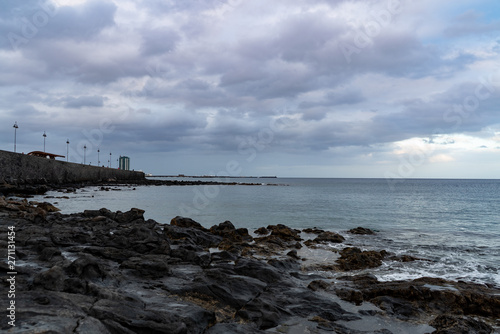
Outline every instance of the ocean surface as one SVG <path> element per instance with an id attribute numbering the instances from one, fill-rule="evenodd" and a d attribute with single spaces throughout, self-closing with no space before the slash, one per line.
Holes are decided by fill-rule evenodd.
<path id="1" fill-rule="evenodd" d="M 381 267 L 369 270 L 381 280 L 413 279 L 426 276 L 469 281 L 500 287 L 500 180 L 467 180 L 409 179 L 390 182 L 384 179 L 261 178 L 246 179 L 222 179 L 222 181 L 251 182 L 262 184 L 257 186 L 240 185 L 232 186 L 213 185 L 189 186 L 130 186 L 113 187 L 111 191 L 101 191 L 99 187 L 84 188 L 70 194 L 55 192 L 48 193 L 52 198 L 38 197 L 34 199 L 52 202 L 65 213 L 81 212 L 86 209 L 107 208 L 114 211 L 126 211 L 133 207 L 146 210 L 145 218 L 168 224 L 173 217 L 180 215 L 192 218 L 207 227 L 229 220 L 237 227 L 245 227 L 251 230 L 272 224 L 284 224 L 294 228 L 316 227 L 341 233 L 348 240 L 343 244 L 334 244 L 318 250 L 302 249 L 299 254 L 318 262 L 333 262 L 338 256 L 333 250 L 352 245 L 367 250 L 385 250 L 400 255 L 405 254 L 427 260 L 402 263 L 387 260 Z M 377 231 L 376 236 L 354 236 L 345 232 L 359 225 Z M 57 198 L 65 195 L 71 198 Z"/>

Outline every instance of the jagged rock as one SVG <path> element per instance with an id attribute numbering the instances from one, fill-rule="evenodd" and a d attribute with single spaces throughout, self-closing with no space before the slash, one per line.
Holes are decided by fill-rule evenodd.
<path id="1" fill-rule="evenodd" d="M 242 228 L 236 229 L 230 221 L 226 221 L 218 225 L 213 226 L 210 228 L 210 232 L 215 235 L 218 235 L 228 240 L 225 242 L 239 243 L 246 242 L 250 242 L 254 239 L 249 235 L 247 228 Z"/>
<path id="2" fill-rule="evenodd" d="M 178 243 L 197 245 L 206 248 L 217 247 L 223 238 L 204 231 L 200 229 L 192 228 L 187 228 L 181 227 L 174 225 L 165 225 L 163 230 L 164 236 L 177 242 Z"/>
<path id="3" fill-rule="evenodd" d="M 43 202 L 38 204 L 37 207 L 42 209 L 47 212 L 56 212 L 60 211 L 60 209 L 51 204 L 47 202 Z"/>
<path id="4" fill-rule="evenodd" d="M 324 230 L 316 228 L 316 227 L 312 228 L 308 228 L 301 230 L 305 233 L 314 234 L 319 234 L 325 232 Z"/>
<path id="5" fill-rule="evenodd" d="M 81 254 L 79 258 L 71 263 L 66 269 L 68 273 L 77 277 L 82 278 L 86 280 L 90 280 L 101 279 L 106 277 L 106 271 L 100 259 L 88 254 Z"/>
<path id="6" fill-rule="evenodd" d="M 117 212 L 114 220 L 122 224 L 132 222 L 132 221 L 140 219 L 140 220 L 144 220 L 144 219 L 143 215 L 145 211 L 140 209 L 134 208 L 132 208 L 132 209 L 124 213 L 119 211 Z"/>
<path id="7" fill-rule="evenodd" d="M 269 234 L 269 230 L 268 229 L 264 227 L 259 227 L 261 228 L 256 229 L 254 232 L 259 235 L 265 235 Z"/>
<path id="8" fill-rule="evenodd" d="M 294 250 L 289 251 L 286 255 L 295 259 L 300 259 L 300 257 L 298 255 L 297 250 L 294 249 Z"/>
<path id="9" fill-rule="evenodd" d="M 244 258 L 239 258 L 236 262 L 234 268 L 235 272 L 241 275 L 248 276 L 259 279 L 264 282 L 269 283 L 275 282 L 279 280 L 281 275 L 277 269 L 262 262 L 254 259 Z"/>
<path id="10" fill-rule="evenodd" d="M 177 216 L 171 220 L 170 225 L 187 228 L 192 228 L 204 231 L 208 230 L 202 226 L 202 225 L 190 218 L 180 217 L 182 216 Z"/>
<path id="11" fill-rule="evenodd" d="M 345 241 L 345 238 L 339 234 L 333 232 L 327 231 L 319 234 L 314 240 L 314 242 L 319 243 L 330 243 L 328 242 L 335 243 L 341 243 Z"/>
<path id="12" fill-rule="evenodd" d="M 50 269 L 40 273 L 34 278 L 33 283 L 35 286 L 42 287 L 47 290 L 56 291 L 64 291 L 64 282 L 67 277 L 63 269 L 59 266 L 55 266 Z"/>
<path id="13" fill-rule="evenodd" d="M 300 236 L 300 230 L 293 229 L 287 226 L 280 224 L 276 225 L 271 225 L 267 226 L 267 230 L 271 230 L 271 236 L 275 236 L 280 238 L 285 241 L 301 241 L 302 239 Z"/>
<path id="14" fill-rule="evenodd" d="M 169 262 L 170 256 L 154 254 L 149 255 L 145 255 L 138 257 L 133 257 L 121 263 L 120 268 L 133 269 L 134 274 L 140 277 L 148 278 L 153 279 L 157 279 L 165 276 L 172 275 L 168 264 Z"/>
<path id="15" fill-rule="evenodd" d="M 39 259 L 42 261 L 49 261 L 55 257 L 59 257 L 61 255 L 61 251 L 57 248 L 53 247 L 43 247 L 42 251 L 40 253 Z"/>
<path id="16" fill-rule="evenodd" d="M 477 320 L 472 318 L 453 316 L 447 315 L 439 315 L 429 324 L 437 330 L 431 333 L 434 334 L 460 334 L 464 333 L 471 334 L 489 334 L 493 332 L 493 328 L 487 324 L 482 321 Z"/>
<path id="17" fill-rule="evenodd" d="M 341 257 L 337 261 L 339 269 L 344 271 L 357 270 L 361 269 L 379 267 L 382 263 L 382 259 L 387 255 L 387 251 L 362 251 L 356 247 L 348 247 L 343 249 L 340 253 Z"/>
<path id="18" fill-rule="evenodd" d="M 378 321 L 377 317 L 384 317 L 382 323 L 428 323 L 430 318 L 438 333 L 487 332 L 486 320 L 494 322 L 500 312 L 500 290 L 463 282 L 452 282 L 430 278 L 400 282 L 379 282 L 373 275 L 333 277 L 328 272 L 313 275 L 306 270 L 315 266 L 300 259 L 296 250 L 300 245 L 300 232 L 282 225 L 268 226 L 271 233 L 252 242 L 246 229 L 239 229 L 227 221 L 208 229 L 187 218 L 176 217 L 173 225 L 162 225 L 150 220 L 144 221 L 142 210 L 134 209 L 124 213 L 100 209 L 77 214 L 48 213 L 26 201 L 7 201 L 0 196 L 0 224 L 5 232 L 7 226 L 16 224 L 16 255 L 25 265 L 16 267 L 16 305 L 20 306 L 15 329 L 2 324 L 0 329 L 16 333 L 38 332 L 65 333 L 181 333 L 186 334 L 261 333 L 270 328 L 270 332 L 363 334 L 368 331 L 353 330 L 337 322 L 347 323 L 368 317 L 370 321 Z M 365 268 L 376 265 L 387 253 L 348 248 L 341 250 L 338 264 L 319 263 L 317 268 L 331 270 Z M 339 298 L 356 304 L 373 303 L 378 309 L 364 309 L 356 313 L 349 312 L 336 302 Z M 321 241 L 332 242 L 336 236 L 315 229 Z M 38 210 L 46 215 L 30 219 Z M 378 329 L 372 333 L 389 333 L 388 329 Z M 0 245 L 6 246 L 6 236 L 4 232 Z M 8 271 L 6 263 L 0 263 L 2 270 Z M 17 208 L 16 212 L 6 209 L 8 205 Z"/>

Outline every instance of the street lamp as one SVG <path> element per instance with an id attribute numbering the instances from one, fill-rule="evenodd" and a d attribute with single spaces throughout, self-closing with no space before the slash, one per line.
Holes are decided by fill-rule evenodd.
<path id="1" fill-rule="evenodd" d="M 110 168 L 111 168 L 112 162 L 111 158 L 112 154 L 110 151 L 109 167 Z"/>
<path id="2" fill-rule="evenodd" d="M 86 149 L 87 149 L 86 145 L 84 145 L 84 166 L 86 163 Z"/>
<path id="3" fill-rule="evenodd" d="M 47 134 L 46 136 L 45 130 L 43 135 L 44 139 L 44 153 L 45 151 L 45 141 Z"/>
<path id="4" fill-rule="evenodd" d="M 14 144 L 14 152 L 16 152 L 16 140 L 17 132 L 16 134 L 18 127 L 17 122 L 17 120 L 13 126 L 14 130 L 15 128 Z"/>
<path id="5" fill-rule="evenodd" d="M 69 162 L 69 143 L 70 143 L 68 138 L 66 142 L 67 146 L 67 157 L 66 155 L 67 159 L 67 162 Z"/>
<path id="6" fill-rule="evenodd" d="M 100 164 L 100 160 L 99 156 L 100 152 L 100 150 L 99 147 L 97 151 L 98 153 L 98 163 L 97 165 L 99 168 Z"/>

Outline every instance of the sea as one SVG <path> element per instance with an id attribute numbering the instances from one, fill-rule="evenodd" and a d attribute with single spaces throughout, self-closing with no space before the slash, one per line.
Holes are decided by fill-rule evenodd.
<path id="1" fill-rule="evenodd" d="M 299 229 L 314 227 L 339 233 L 347 238 L 343 244 L 330 244 L 316 250 L 303 247 L 298 254 L 318 263 L 333 263 L 338 257 L 337 251 L 347 246 L 354 246 L 366 250 L 385 250 L 396 255 L 409 255 L 423 260 L 407 262 L 384 261 L 382 266 L 368 271 L 382 281 L 417 279 L 421 277 L 433 277 L 479 283 L 500 288 L 500 180 L 444 179 L 401 179 L 395 180 L 377 179 L 313 178 L 237 178 L 217 180 L 226 182 L 253 183 L 257 185 L 140 186 L 112 186 L 107 191 L 97 187 L 81 188 L 69 194 L 54 191 L 32 199 L 51 202 L 65 213 L 74 213 L 89 209 L 107 208 L 114 211 L 126 211 L 132 208 L 145 209 L 145 217 L 167 225 L 176 216 L 190 217 L 207 228 L 228 220 L 238 228 L 248 228 L 251 233 L 259 227 L 280 224 Z M 348 234 L 348 230 L 359 226 L 374 230 L 377 234 L 362 236 Z M 304 238 L 314 238 L 314 235 L 303 234 Z M 356 271 L 349 274 L 361 274 L 365 271 Z M 214 179 L 201 179 L 208 182 Z"/>

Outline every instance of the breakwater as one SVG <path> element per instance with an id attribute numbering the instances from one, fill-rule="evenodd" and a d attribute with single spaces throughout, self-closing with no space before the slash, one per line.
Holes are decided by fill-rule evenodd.
<path id="1" fill-rule="evenodd" d="M 110 180 L 123 181 L 142 180 L 146 178 L 144 172 L 128 171 L 111 168 L 92 166 L 50 159 L 10 152 L 0 150 L 0 184 L 4 183 L 16 185 L 39 184 L 61 184 L 85 182 L 100 182 Z"/>

